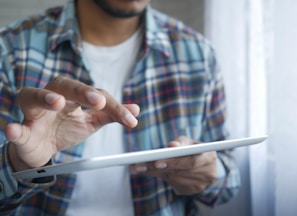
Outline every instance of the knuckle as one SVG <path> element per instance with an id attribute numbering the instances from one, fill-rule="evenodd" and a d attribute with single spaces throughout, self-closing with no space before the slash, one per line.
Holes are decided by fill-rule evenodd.
<path id="1" fill-rule="evenodd" d="M 51 81 L 54 82 L 59 82 L 66 79 L 65 77 L 61 76 L 57 76 Z"/>
<path id="2" fill-rule="evenodd" d="M 82 90 L 84 90 L 82 86 L 80 85 L 76 85 L 78 86 L 74 86 L 73 89 L 73 93 L 77 96 L 83 98 L 84 91 Z"/>
<path id="3" fill-rule="evenodd" d="M 45 87 L 45 89 L 53 89 L 57 86 L 62 82 L 63 79 L 64 81 L 64 77 L 60 76 L 58 76 L 56 77 L 49 82 L 47 84 Z"/>
<path id="4" fill-rule="evenodd" d="M 31 87 L 25 87 L 21 89 L 20 89 L 17 95 L 17 101 L 20 105 L 21 104 L 26 101 L 31 100 L 38 100 L 40 97 L 41 92 L 40 89 L 35 89 Z"/>
<path id="5" fill-rule="evenodd" d="M 61 76 L 57 76 L 53 78 L 49 83 L 50 84 L 60 83 L 61 82 L 67 79 L 68 79 L 68 78 Z"/>
<path id="6" fill-rule="evenodd" d="M 109 94 L 106 90 L 100 88 L 96 88 L 97 91 L 106 96 L 106 95 L 110 95 Z"/>
<path id="7" fill-rule="evenodd" d="M 32 88 L 30 87 L 25 87 L 21 88 L 18 92 L 18 97 L 20 97 L 25 94 L 27 93 L 25 92 L 27 92 Z"/>

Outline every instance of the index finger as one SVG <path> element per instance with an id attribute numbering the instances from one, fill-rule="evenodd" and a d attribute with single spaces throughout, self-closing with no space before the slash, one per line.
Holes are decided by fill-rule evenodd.
<path id="1" fill-rule="evenodd" d="M 64 96 L 66 100 L 69 100 L 77 103 L 91 108 L 100 110 L 104 108 L 106 104 L 106 100 L 105 96 L 94 88 L 76 80 L 59 76 L 61 77 L 57 77 L 46 85 L 45 89 L 47 89 L 57 93 Z"/>
<path id="2" fill-rule="evenodd" d="M 51 82 L 46 86 L 46 88 L 62 95 L 68 100 L 72 101 L 87 107 L 97 110 L 101 110 L 106 113 L 109 118 L 108 121 L 106 122 L 111 122 L 109 119 L 115 122 L 118 122 L 126 126 L 131 127 L 135 127 L 138 122 L 134 115 L 138 114 L 139 110 L 137 105 L 126 107 L 121 104 L 115 100 L 115 98 L 102 89 L 97 89 L 78 81 L 63 77 L 57 77 Z"/>

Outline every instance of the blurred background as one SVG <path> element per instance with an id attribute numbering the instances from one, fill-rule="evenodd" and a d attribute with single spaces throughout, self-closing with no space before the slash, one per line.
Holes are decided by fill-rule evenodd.
<path id="1" fill-rule="evenodd" d="M 242 177 L 242 187 L 237 197 L 227 204 L 212 208 L 202 207 L 206 216 L 297 216 L 297 187 L 296 183 L 297 175 L 297 144 L 297 122 L 296 113 L 297 96 L 296 92 L 297 68 L 297 29 L 294 25 L 294 21 L 297 20 L 297 1 L 291 0 L 152 0 L 152 6 L 181 20 L 203 34 L 211 41 L 217 52 L 218 59 L 225 79 L 229 117 L 227 123 L 232 138 L 237 138 L 269 134 L 268 141 L 259 145 L 239 148 L 234 151 L 234 155 L 239 165 Z M 67 0 L 0 0 L 0 26 L 4 26 L 19 18 L 42 11 L 51 6 L 64 4 Z"/>

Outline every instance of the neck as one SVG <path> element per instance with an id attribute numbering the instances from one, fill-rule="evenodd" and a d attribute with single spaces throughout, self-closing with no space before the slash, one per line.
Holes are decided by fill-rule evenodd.
<path id="1" fill-rule="evenodd" d="M 76 6 L 77 10 L 78 21 L 80 28 L 80 33 L 83 40 L 89 43 L 93 44 L 97 46 L 112 46 L 120 43 L 128 39 L 137 29 L 140 21 L 140 17 L 138 16 L 130 18 L 119 18 L 113 17 L 106 13 L 99 7 L 95 4 L 93 0 L 82 0 L 77 2 Z"/>

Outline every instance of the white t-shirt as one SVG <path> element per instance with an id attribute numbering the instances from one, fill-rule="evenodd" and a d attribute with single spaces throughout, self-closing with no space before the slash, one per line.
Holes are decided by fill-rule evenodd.
<path id="1" fill-rule="evenodd" d="M 77 216 L 85 215 L 90 216 L 94 215 L 99 216 L 130 216 L 134 214 L 133 203 L 132 199 L 128 167 L 123 166 L 86 171 L 78 173 L 77 180 L 71 201 L 67 213 L 68 216 Z M 97 47 L 85 42 L 83 44 L 83 49 L 91 69 L 91 76 L 94 81 L 94 87 L 106 90 L 120 102 L 122 97 L 122 87 L 130 72 L 135 63 L 140 46 L 141 40 L 141 29 L 126 41 L 118 45 L 110 47 Z M 123 126 L 118 123 L 114 123 L 106 125 L 88 139 L 83 154 L 84 158 L 123 153 L 124 152 L 123 133 Z"/>

